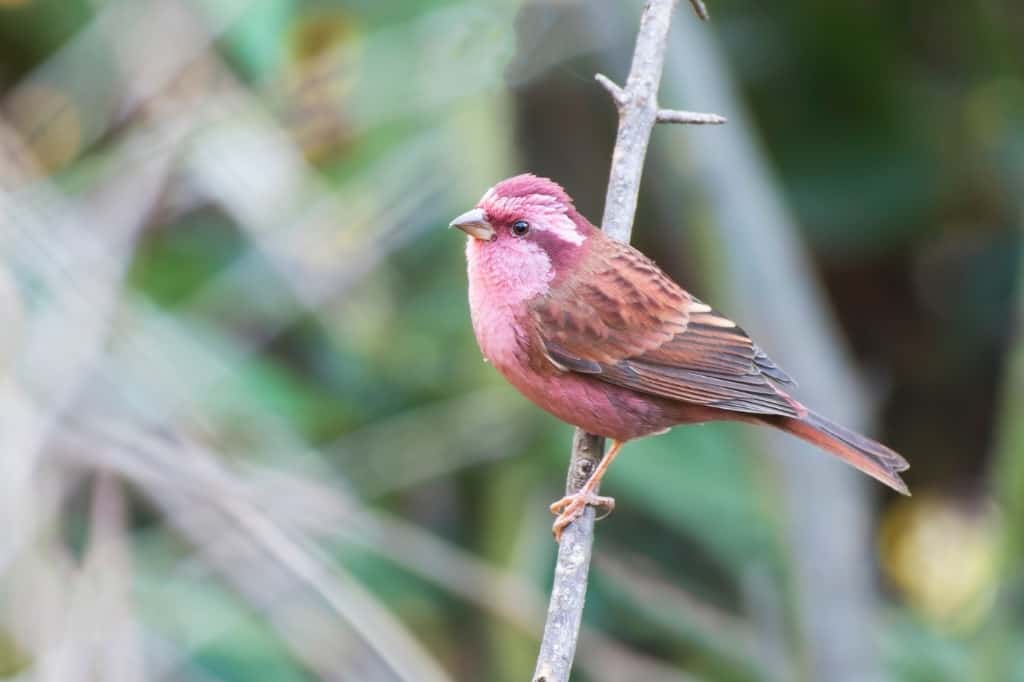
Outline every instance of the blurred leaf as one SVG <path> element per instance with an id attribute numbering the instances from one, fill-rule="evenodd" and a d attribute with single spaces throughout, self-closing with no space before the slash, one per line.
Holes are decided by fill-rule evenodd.
<path id="1" fill-rule="evenodd" d="M 189 654 L 183 663 L 200 667 L 228 682 L 305 682 L 314 679 L 304 672 L 266 623 L 241 599 L 208 580 L 197 580 L 184 575 L 169 575 L 150 566 L 140 587 L 140 608 L 148 624 L 177 643 Z"/>
<path id="2" fill-rule="evenodd" d="M 0 82 L 14 76 L 12 67 L 16 65 L 22 68 L 33 66 L 45 56 L 57 49 L 88 21 L 92 10 L 90 0 L 0 0 L 0 56 Z"/>
<path id="3" fill-rule="evenodd" d="M 345 402 L 303 377 L 295 374 L 279 364 L 264 360 L 255 360 L 244 365 L 240 373 L 215 388 L 209 397 L 212 403 L 220 403 L 225 416 L 231 413 L 231 406 L 247 402 L 257 409 L 285 418 L 299 434 L 313 442 L 321 442 L 346 431 L 352 418 Z M 234 426 L 240 435 L 246 431 L 246 424 L 242 421 L 234 425 L 227 423 L 228 431 Z"/>
<path id="4" fill-rule="evenodd" d="M 654 562 L 641 556 L 601 555 L 595 559 L 597 570 L 594 577 L 601 590 L 626 603 L 628 614 L 620 615 L 617 620 L 625 618 L 635 619 L 636 623 L 617 623 L 617 627 L 627 626 L 626 631 L 643 632 L 648 643 L 663 639 L 663 646 L 679 651 L 685 645 L 688 668 L 700 674 L 703 679 L 753 680 L 759 678 L 755 673 L 755 634 L 751 627 L 739 618 L 713 605 L 699 596 L 673 583 L 682 577 L 667 574 L 659 576 Z"/>
<path id="5" fill-rule="evenodd" d="M 148 235 L 137 252 L 129 279 L 133 284 L 162 305 L 173 306 L 182 304 L 198 292 L 218 273 L 238 258 L 244 246 L 241 235 L 226 217 L 216 212 L 205 210 L 186 215 Z"/>
<path id="6" fill-rule="evenodd" d="M 894 613 L 883 642 L 885 655 L 897 679 L 907 682 L 960 682 L 973 679 L 970 657 L 962 644 L 951 638 L 941 636 L 902 614 Z"/>
<path id="7" fill-rule="evenodd" d="M 258 83 L 279 69 L 283 55 L 281 36 L 285 33 L 296 10 L 296 0 L 261 0 L 260 2 L 248 3 L 246 12 L 226 31 L 221 40 L 227 55 L 249 81 Z"/>
<path id="8" fill-rule="evenodd" d="M 674 529 L 698 542 L 713 557 L 738 575 L 749 561 L 763 561 L 772 555 L 771 530 L 758 506 L 758 499 L 752 489 L 747 452 L 749 448 L 740 438 L 735 428 L 728 425 L 710 424 L 677 428 L 669 434 L 629 444 L 623 457 L 618 460 L 609 481 L 610 490 L 622 489 L 616 495 L 619 505 L 642 509 L 666 527 Z"/>

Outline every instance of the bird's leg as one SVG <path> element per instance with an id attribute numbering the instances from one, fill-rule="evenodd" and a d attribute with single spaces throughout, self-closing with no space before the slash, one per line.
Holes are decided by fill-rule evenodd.
<path id="1" fill-rule="evenodd" d="M 581 515 L 587 505 L 604 508 L 605 512 L 601 518 L 607 516 L 614 509 L 615 503 L 614 498 L 598 496 L 595 492 L 603 476 L 623 445 L 621 441 L 613 440 L 610 448 L 603 456 L 595 470 L 578 492 L 565 496 L 551 505 L 550 509 L 553 514 L 559 514 L 552 527 L 556 541 L 560 541 L 563 530 L 572 522 Z"/>

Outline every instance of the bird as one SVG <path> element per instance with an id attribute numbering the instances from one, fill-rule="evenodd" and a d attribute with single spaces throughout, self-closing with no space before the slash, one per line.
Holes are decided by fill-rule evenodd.
<path id="1" fill-rule="evenodd" d="M 907 461 L 892 449 L 814 412 L 789 394 L 796 383 L 732 320 L 682 288 L 649 258 L 628 244 L 609 237 L 578 212 L 570 195 L 555 181 L 528 173 L 504 179 L 486 191 L 476 206 L 449 223 L 466 234 L 469 313 L 474 333 L 483 357 L 529 400 L 564 422 L 611 440 L 611 445 L 580 490 L 551 504 L 555 540 L 590 505 L 613 510 L 614 499 L 596 494 L 602 478 L 626 442 L 688 424 L 727 421 L 774 427 L 813 444 L 904 495 L 910 492 L 898 473 L 909 468 Z"/>

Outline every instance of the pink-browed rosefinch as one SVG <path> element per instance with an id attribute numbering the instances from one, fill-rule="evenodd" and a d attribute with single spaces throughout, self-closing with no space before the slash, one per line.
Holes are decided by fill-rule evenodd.
<path id="1" fill-rule="evenodd" d="M 569 195 L 554 181 L 526 174 L 506 179 L 486 192 L 476 207 L 450 222 L 469 236 L 467 250 L 470 312 L 475 335 L 483 355 L 528 399 L 565 422 L 614 441 L 583 489 L 552 504 L 552 512 L 561 513 L 552 527 L 556 536 L 590 504 L 612 506 L 613 500 L 596 496 L 595 489 L 624 442 L 664 431 L 676 425 L 721 420 L 773 426 L 812 443 L 905 495 L 910 493 L 898 473 L 908 468 L 907 462 L 891 449 L 812 412 L 781 388 L 794 382 L 732 321 L 679 287 L 656 264 L 631 246 L 608 237 L 577 212 Z"/>

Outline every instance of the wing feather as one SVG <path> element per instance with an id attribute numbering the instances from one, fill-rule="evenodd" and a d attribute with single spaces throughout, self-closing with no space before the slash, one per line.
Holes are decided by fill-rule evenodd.
<path id="1" fill-rule="evenodd" d="M 608 240 L 588 265 L 589 274 L 585 283 L 562 287 L 532 306 L 533 319 L 547 358 L 560 371 L 573 371 L 647 394 L 740 412 L 798 416 L 799 405 L 775 386 L 794 383 L 735 323 L 680 288 L 651 261 L 628 245 Z"/>

